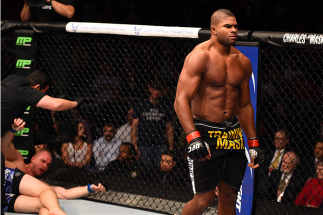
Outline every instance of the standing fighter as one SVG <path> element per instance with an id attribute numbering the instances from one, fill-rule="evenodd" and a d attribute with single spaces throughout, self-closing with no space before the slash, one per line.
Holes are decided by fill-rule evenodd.
<path id="1" fill-rule="evenodd" d="M 188 147 L 188 158 L 194 198 L 185 205 L 182 214 L 203 214 L 214 198 L 215 190 L 218 186 L 218 215 L 236 214 L 235 208 L 238 191 L 242 183 L 247 162 L 244 146 L 241 126 L 248 138 L 249 152 L 252 158 L 248 166 L 255 169 L 260 165 L 254 163 L 255 157 L 260 164 L 264 158 L 264 153 L 259 147 L 254 124 L 254 113 L 250 98 L 249 87 L 249 82 L 252 72 L 250 60 L 234 47 L 238 32 L 236 18 L 231 11 L 224 9 L 219 9 L 211 16 L 211 38 L 207 41 L 197 45 L 191 53 L 186 57 L 182 71 L 179 78 L 174 106 L 179 119 L 187 135 Z"/>
<path id="2" fill-rule="evenodd" d="M 59 98 L 55 98 L 45 95 L 45 92 L 49 89 L 51 81 L 49 75 L 41 70 L 37 70 L 32 73 L 26 78 L 19 75 L 11 75 L 1 81 L 1 136 L 2 138 L 11 127 L 11 124 L 14 119 L 22 115 L 29 105 L 33 105 L 45 109 L 59 111 L 67 110 L 75 107 L 81 103 L 83 99 L 78 99 L 75 101 L 71 101 Z M 3 184 L 5 163 L 3 154 L 1 153 L 1 208 L 8 206 L 5 197 Z"/>

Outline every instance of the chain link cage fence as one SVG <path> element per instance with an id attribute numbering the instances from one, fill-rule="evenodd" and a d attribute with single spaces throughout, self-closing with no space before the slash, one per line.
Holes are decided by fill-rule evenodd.
<path id="1" fill-rule="evenodd" d="M 258 198 L 261 206 L 257 206 L 257 211 L 262 211 L 272 215 L 278 209 L 268 201 L 265 203 L 262 199 L 278 202 L 286 206 L 284 211 L 290 213 L 294 211 L 296 215 L 306 213 L 300 211 L 293 205 L 314 206 L 319 208 L 310 212 L 312 214 L 322 214 L 322 194 L 317 183 L 317 178 L 321 178 L 323 174 L 316 171 L 323 168 L 319 160 L 323 158 L 322 154 L 323 139 L 322 127 L 323 125 L 323 102 L 322 98 L 323 86 L 322 79 L 323 53 L 322 49 L 302 49 L 283 47 L 275 47 L 262 44 L 261 59 L 261 86 L 260 125 L 261 142 L 266 153 L 266 162 L 258 171 L 259 175 L 258 180 Z M 292 176 L 288 175 L 292 172 Z"/>
<path id="2" fill-rule="evenodd" d="M 193 40 L 162 38 L 137 37 L 114 35 L 60 33 L 37 33 L 37 68 L 48 72 L 53 80 L 48 94 L 54 97 L 62 97 L 68 99 L 84 98 L 83 104 L 79 107 L 68 111 L 56 112 L 40 109 L 35 110 L 35 151 L 46 146 L 53 154 L 52 166 L 40 177 L 50 184 L 63 186 L 69 188 L 74 186 L 100 182 L 109 190 L 105 193 L 90 194 L 85 198 L 161 212 L 169 214 L 181 214 L 182 208 L 193 196 L 185 151 L 185 135 L 173 109 L 173 104 L 177 82 L 185 57 L 199 42 Z M 306 214 L 305 207 L 297 206 L 293 203 L 299 198 L 298 204 L 304 203 L 306 198 L 317 191 L 313 201 L 322 201 L 323 192 L 316 180 L 320 174 L 316 172 L 315 158 L 323 157 L 323 146 L 318 143 L 323 136 L 322 95 L 322 77 L 323 49 L 301 49 L 261 44 L 260 79 L 261 95 L 260 114 L 260 142 L 267 155 L 266 162 L 258 169 L 256 214 L 272 214 L 278 211 L 287 211 L 291 214 Z M 3 31 L 1 43 L 1 80 L 15 72 L 14 53 L 14 36 L 12 31 Z M 138 145 L 141 157 L 137 161 L 138 153 L 131 143 L 132 139 L 130 122 L 135 120 Z M 216 197 L 209 209 L 203 214 L 216 214 L 217 202 Z M 283 180 L 282 173 L 295 168 L 293 177 Z M 318 209 L 311 209 L 309 214 L 323 214 L 318 204 Z M 275 152 L 275 144 L 279 149 L 287 145 L 284 151 Z M 286 184 L 282 190 L 282 181 Z"/>

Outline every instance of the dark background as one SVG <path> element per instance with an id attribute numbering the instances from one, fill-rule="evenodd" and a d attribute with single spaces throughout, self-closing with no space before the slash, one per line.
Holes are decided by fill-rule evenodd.
<path id="1" fill-rule="evenodd" d="M 230 10 L 236 15 L 240 30 L 254 30 L 273 31 L 294 32 L 323 33 L 323 24 L 322 1 L 306 0 L 274 0 L 270 1 L 252 0 L 156 0 L 75 0 L 75 6 L 76 12 L 71 21 L 89 22 L 112 23 L 152 25 L 209 28 L 210 18 L 213 12 L 221 8 L 225 8 Z M 1 20 L 20 20 L 20 12 L 23 7 L 24 0 L 3 0 L 1 3 Z"/>

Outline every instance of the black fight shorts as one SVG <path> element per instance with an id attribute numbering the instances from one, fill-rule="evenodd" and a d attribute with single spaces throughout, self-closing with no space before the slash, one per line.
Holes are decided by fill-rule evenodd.
<path id="1" fill-rule="evenodd" d="M 18 194 L 5 194 L 6 198 L 6 199 L 8 202 L 8 206 L 6 206 L 3 210 L 3 211 L 8 212 L 15 212 L 14 209 L 15 202 L 16 200 L 20 195 Z"/>
<path id="2" fill-rule="evenodd" d="M 234 189 L 239 190 L 243 180 L 247 163 L 246 153 L 243 139 L 242 130 L 237 119 L 220 123 L 216 123 L 199 119 L 194 119 L 194 124 L 201 135 L 203 140 L 209 144 L 211 153 L 211 159 L 199 162 L 199 161 L 188 158 L 189 169 L 192 182 L 192 187 L 194 194 L 199 194 L 208 192 L 216 188 L 221 179 Z"/>
<path id="3" fill-rule="evenodd" d="M 16 168 L 16 169 L 7 168 L 6 166 L 5 171 L 5 176 L 4 180 L 5 182 L 4 186 L 5 190 L 5 196 L 8 203 L 8 204 L 9 205 L 2 209 L 7 212 L 14 212 L 14 205 L 16 200 L 19 196 L 19 186 L 22 179 L 25 174 L 25 173 Z"/>

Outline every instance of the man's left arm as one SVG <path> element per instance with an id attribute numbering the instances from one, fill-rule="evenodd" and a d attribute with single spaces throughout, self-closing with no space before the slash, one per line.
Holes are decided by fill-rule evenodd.
<path id="1" fill-rule="evenodd" d="M 174 130 L 170 122 L 167 122 L 166 125 L 166 130 L 167 140 L 169 144 L 169 150 L 173 150 L 174 144 Z"/>
<path id="2" fill-rule="evenodd" d="M 57 193 L 57 197 L 60 199 L 75 199 L 80 198 L 90 193 L 99 192 L 105 192 L 106 190 L 104 186 L 100 183 L 98 185 L 92 184 L 85 186 L 76 187 L 68 189 L 62 188 L 64 187 L 52 186 L 52 187 L 55 191 Z"/>
<path id="3" fill-rule="evenodd" d="M 54 0 L 52 0 L 52 8 L 59 14 L 62 16 L 66 17 L 66 18 L 70 19 L 74 16 L 75 12 L 75 8 L 71 5 L 66 5 Z M 47 0 L 45 1 L 50 2 L 51 0 Z"/>
<path id="4" fill-rule="evenodd" d="M 239 122 L 247 137 L 247 139 L 255 138 L 256 137 L 256 133 L 254 119 L 254 112 L 251 101 L 250 96 L 249 80 L 251 76 L 252 72 L 252 67 L 250 62 L 249 59 L 245 59 L 244 63 L 245 68 L 244 68 L 246 75 L 245 73 L 245 78 L 239 88 L 239 110 L 237 115 L 239 120 Z"/>
<path id="5" fill-rule="evenodd" d="M 249 80 L 252 74 L 252 68 L 250 60 L 245 57 L 244 62 L 244 69 L 246 73 L 244 80 L 240 86 L 239 91 L 239 108 L 237 116 L 238 116 L 239 122 L 248 139 L 249 152 L 252 160 L 248 167 L 256 168 L 259 167 L 259 164 L 255 164 L 254 159 L 258 158 L 258 162 L 261 163 L 264 161 L 264 154 L 262 150 L 260 150 L 255 128 L 254 116 L 254 112 L 251 101 L 250 96 Z"/>

